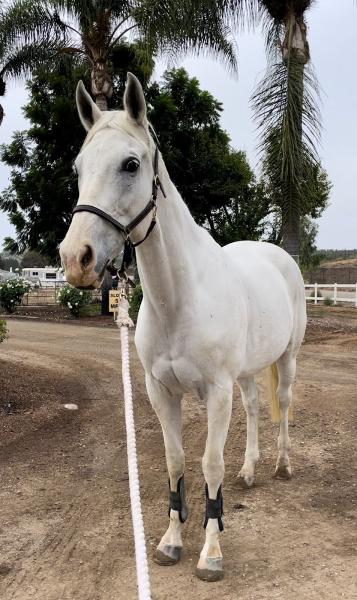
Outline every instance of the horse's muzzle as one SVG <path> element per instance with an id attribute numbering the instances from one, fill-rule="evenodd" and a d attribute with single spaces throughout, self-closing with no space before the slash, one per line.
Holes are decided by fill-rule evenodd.
<path id="1" fill-rule="evenodd" d="M 96 253 L 93 247 L 88 243 L 81 245 L 79 249 L 74 252 L 68 248 L 67 249 L 66 238 L 62 243 L 60 249 L 61 262 L 65 271 L 65 275 L 68 283 L 80 289 L 93 289 L 100 287 L 104 272 L 104 268 L 99 272 L 96 263 Z"/>

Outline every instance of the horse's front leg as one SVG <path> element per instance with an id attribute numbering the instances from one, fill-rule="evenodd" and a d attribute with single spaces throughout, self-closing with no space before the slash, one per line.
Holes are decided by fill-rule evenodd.
<path id="1" fill-rule="evenodd" d="M 232 401 L 232 391 L 226 391 L 215 386 L 211 386 L 207 395 L 208 432 L 205 451 L 202 461 L 203 472 L 206 480 L 206 512 L 204 525 L 206 532 L 206 538 L 196 570 L 196 576 L 205 581 L 219 581 L 223 576 L 223 561 L 218 537 L 223 529 L 222 517 L 223 513 L 223 502 L 221 485 L 224 477 L 224 464 L 223 453 L 231 417 Z"/>
<path id="2" fill-rule="evenodd" d="M 162 538 L 154 554 L 154 562 L 166 566 L 176 564 L 180 559 L 182 547 L 181 526 L 187 517 L 187 508 L 185 500 L 184 475 L 185 458 L 182 445 L 181 420 L 181 395 L 171 395 L 169 391 L 156 380 L 147 374 L 146 384 L 150 401 L 159 419 L 163 433 L 167 466 L 168 470 L 170 491 L 169 496 L 169 526 Z"/>

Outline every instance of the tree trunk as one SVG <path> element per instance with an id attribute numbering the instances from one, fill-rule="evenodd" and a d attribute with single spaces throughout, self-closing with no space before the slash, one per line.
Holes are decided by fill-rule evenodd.
<path id="1" fill-rule="evenodd" d="M 110 272 L 106 269 L 101 288 L 101 316 L 109 315 L 109 292 L 112 288 L 112 277 Z"/>
<path id="2" fill-rule="evenodd" d="M 107 65 L 104 63 L 98 60 L 91 72 L 91 90 L 95 100 L 96 104 L 101 111 L 108 111 L 108 106 L 107 101 L 111 96 L 113 92 L 113 87 L 111 78 L 107 71 Z M 109 292 L 112 288 L 112 277 L 110 272 L 106 270 L 101 287 L 101 292 L 102 296 L 101 301 L 101 315 L 104 316 L 109 315 Z"/>
<path id="3" fill-rule="evenodd" d="M 95 64 L 91 72 L 91 90 L 94 97 L 97 105 L 100 110 L 104 111 L 108 110 L 107 101 L 112 96 L 113 92 L 113 85 L 112 80 L 108 72 L 106 63 L 99 59 Z"/>
<path id="4" fill-rule="evenodd" d="M 108 110 L 107 99 L 105 95 L 97 95 L 95 98 L 95 102 L 98 107 L 101 111 L 106 111 Z"/>
<path id="5" fill-rule="evenodd" d="M 112 288 L 112 278 L 110 272 L 106 270 L 101 286 L 101 315 L 105 316 L 109 315 L 109 292 Z M 96 104 L 101 111 L 105 111 L 108 109 L 107 104 L 107 99 L 105 95 L 96 93 L 95 100 Z M 93 77 L 92 79 L 92 93 L 93 91 Z"/>
<path id="6" fill-rule="evenodd" d="M 300 226 L 300 216 L 298 213 L 288 216 L 283 211 L 282 218 L 282 245 L 283 249 L 291 255 L 298 264 L 299 264 Z"/>
<path id="7" fill-rule="evenodd" d="M 4 96 L 6 92 L 6 84 L 3 78 L 1 76 L 0 79 L 0 97 Z M 4 111 L 2 106 L 0 103 L 0 126 L 2 123 L 4 115 Z"/>

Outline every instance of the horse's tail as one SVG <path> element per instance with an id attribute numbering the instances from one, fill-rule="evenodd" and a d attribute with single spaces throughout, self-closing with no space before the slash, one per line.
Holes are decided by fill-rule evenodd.
<path id="1" fill-rule="evenodd" d="M 278 382 L 278 373 L 277 364 L 273 363 L 268 369 L 268 383 L 270 399 L 270 406 L 271 418 L 273 423 L 280 423 L 280 409 L 279 400 L 277 392 Z M 289 421 L 292 422 L 293 420 L 293 413 L 292 404 L 290 404 L 289 409 Z"/>

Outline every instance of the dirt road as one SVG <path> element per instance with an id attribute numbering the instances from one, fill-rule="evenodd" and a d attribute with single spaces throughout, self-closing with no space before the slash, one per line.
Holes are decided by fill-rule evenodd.
<path id="1" fill-rule="evenodd" d="M 13 415 L 0 409 L 0 448 L 1 470 L 0 507 L 0 596 L 1 600 L 135 600 L 136 592 L 119 359 L 119 339 L 117 329 L 11 320 L 10 339 L 0 346 L 0 378 L 1 403 L 10 402 Z M 203 404 L 188 396 L 184 402 L 184 437 L 187 461 L 187 482 L 190 517 L 184 532 L 184 554 L 180 565 L 165 568 L 150 564 L 154 600 L 209 600 L 216 597 L 225 600 L 316 600 L 357 599 L 357 330 L 344 330 L 342 325 L 336 332 L 312 327 L 300 356 L 295 398 L 296 426 L 291 429 L 294 478 L 289 482 L 272 480 L 276 456 L 277 428 L 270 423 L 264 384 L 260 381 L 261 412 L 260 429 L 261 460 L 257 468 L 257 485 L 251 490 L 240 489 L 235 478 L 243 459 L 245 440 L 245 418 L 236 389 L 232 422 L 226 449 L 225 506 L 225 530 L 222 540 L 226 578 L 220 583 L 206 584 L 197 580 L 193 574 L 203 539 L 204 486 L 200 463 L 205 441 L 205 413 Z M 132 364 L 142 493 L 148 549 L 150 555 L 167 524 L 167 480 L 161 431 L 145 394 L 143 374 L 133 347 Z M 77 402 L 79 411 L 67 411 L 62 405 L 67 402 Z"/>

